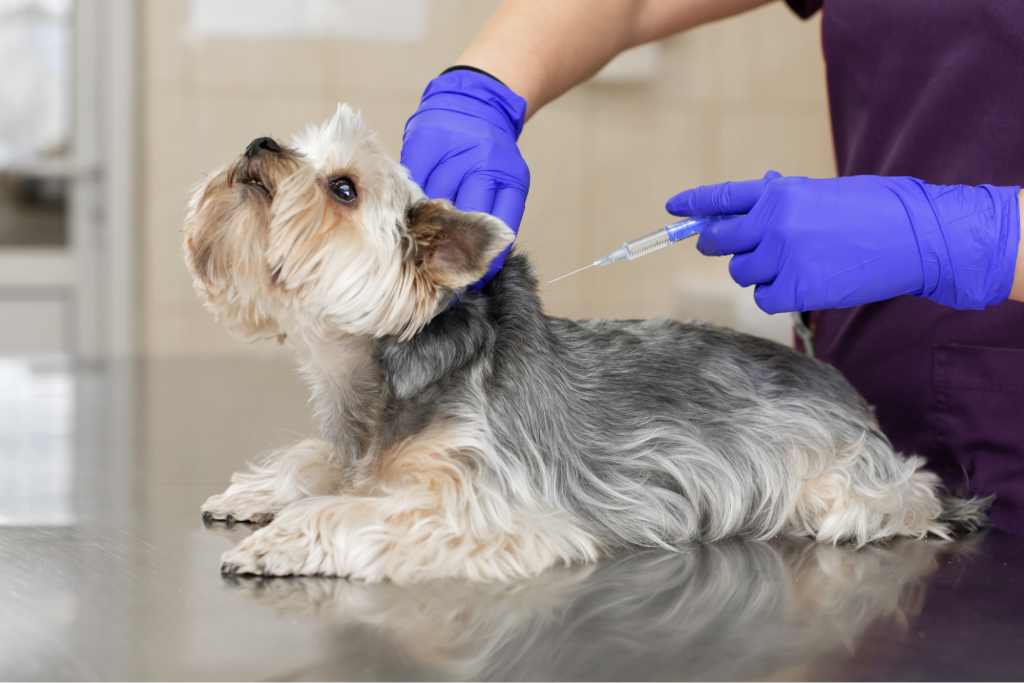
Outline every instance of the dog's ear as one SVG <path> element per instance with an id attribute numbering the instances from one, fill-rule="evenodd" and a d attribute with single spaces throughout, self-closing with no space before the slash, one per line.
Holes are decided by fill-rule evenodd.
<path id="1" fill-rule="evenodd" d="M 437 285 L 457 289 L 479 280 L 486 272 L 492 260 L 514 241 L 515 233 L 500 220 L 490 215 L 478 212 L 461 212 L 445 200 L 426 200 L 413 205 L 407 212 L 407 233 L 410 238 L 410 255 L 419 271 Z"/>

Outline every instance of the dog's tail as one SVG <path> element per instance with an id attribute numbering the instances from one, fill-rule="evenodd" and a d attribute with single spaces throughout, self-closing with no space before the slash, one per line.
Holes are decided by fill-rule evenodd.
<path id="1" fill-rule="evenodd" d="M 903 460 L 913 472 L 908 482 L 909 486 L 902 492 L 903 504 L 913 513 L 909 517 L 910 524 L 900 534 L 913 536 L 923 531 L 945 539 L 951 539 L 957 535 L 971 533 L 991 526 L 992 522 L 986 512 L 995 499 L 994 495 L 983 497 L 970 497 L 966 494 L 967 486 L 958 494 L 950 493 L 936 473 L 923 469 L 925 459 L 919 456 L 911 456 Z"/>
<path id="2" fill-rule="evenodd" d="M 937 520 L 948 525 L 954 531 L 966 533 L 974 532 L 992 526 L 992 522 L 986 512 L 995 500 L 995 495 L 970 498 L 963 495 L 956 495 L 943 491 L 937 494 L 943 509 Z"/>
<path id="3" fill-rule="evenodd" d="M 792 519 L 795 528 L 824 542 L 851 542 L 858 546 L 896 536 L 922 538 L 930 534 L 945 539 L 951 539 L 959 533 L 968 533 L 990 526 L 991 522 L 985 511 L 992 503 L 995 497 L 973 498 L 949 493 L 936 473 L 923 469 L 924 459 L 918 456 L 902 458 L 902 467 L 882 467 L 894 455 L 888 442 L 880 435 L 857 444 L 837 467 L 804 482 Z M 862 467 L 851 476 L 850 468 L 873 461 L 876 467 Z"/>

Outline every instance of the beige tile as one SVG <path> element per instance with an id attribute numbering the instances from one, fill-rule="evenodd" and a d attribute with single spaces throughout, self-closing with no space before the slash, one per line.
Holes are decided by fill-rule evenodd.
<path id="1" fill-rule="evenodd" d="M 690 108 L 703 106 L 718 99 L 723 85 L 716 79 L 717 62 L 722 58 L 719 54 L 720 48 L 713 32 L 706 27 L 702 27 L 662 40 L 661 65 L 658 80 L 649 86 L 661 102 L 670 103 L 678 107 Z"/>
<path id="2" fill-rule="evenodd" d="M 140 3 L 141 13 L 140 22 L 143 84 L 146 89 L 158 88 L 162 92 L 168 88 L 180 87 L 185 82 L 186 64 L 186 56 L 184 48 L 187 12 L 187 0 L 147 0 Z"/>
<path id="3" fill-rule="evenodd" d="M 455 62 L 470 40 L 459 32 L 460 2 L 432 2 L 427 38 L 421 42 L 406 44 L 392 44 L 352 41 L 324 41 L 326 83 L 338 88 L 361 87 L 379 90 L 412 89 L 419 94 L 430 80 Z"/>
<path id="4" fill-rule="evenodd" d="M 704 103 L 738 102 L 764 105 L 801 103 L 813 106 L 825 100 L 824 64 L 820 43 L 820 16 L 804 23 L 782 3 L 771 3 L 752 12 L 698 28 L 665 40 L 662 55 L 662 73 L 655 87 L 661 100 L 683 106 Z"/>
<path id="5" fill-rule="evenodd" d="M 260 136 L 270 136 L 288 142 L 309 124 L 318 125 L 333 115 L 337 104 L 318 97 L 224 96 L 212 94 L 201 94 L 192 99 L 187 116 L 187 126 L 191 133 L 196 152 L 192 168 L 205 172 L 229 162 L 242 153 L 249 142 Z"/>
<path id="6" fill-rule="evenodd" d="M 520 147 L 531 171 L 531 188 L 517 244 L 518 248 L 529 254 L 541 283 L 541 291 L 546 306 L 562 308 L 577 305 L 580 294 L 580 283 L 572 277 L 546 288 L 545 282 L 584 265 L 586 256 L 580 249 L 584 195 L 583 172 L 584 131 L 580 111 L 572 107 L 554 107 L 540 113 L 531 120 L 520 139 Z"/>
<path id="7" fill-rule="evenodd" d="M 148 355 L 155 357 L 198 356 L 236 356 L 288 358 L 293 354 L 289 348 L 280 346 L 274 339 L 246 344 L 232 337 L 225 326 L 215 321 L 212 315 L 204 309 L 200 300 L 196 298 L 191 304 L 154 306 L 147 317 L 144 333 Z"/>
<path id="8" fill-rule="evenodd" d="M 388 45 L 335 41 L 325 43 L 324 48 L 327 67 L 325 74 L 325 83 L 336 88 L 359 87 L 385 91 L 397 89 L 413 89 L 421 93 L 430 80 L 453 63 L 463 47 L 450 41 L 405 45 Z"/>
<path id="9" fill-rule="evenodd" d="M 394 94 L 387 98 L 379 97 L 371 97 L 364 91 L 357 91 L 350 97 L 343 98 L 353 107 L 361 111 L 362 116 L 368 127 L 376 133 L 390 156 L 396 161 L 400 160 L 403 133 L 406 121 L 415 111 L 419 101 L 420 92 L 407 91 Z"/>
<path id="10" fill-rule="evenodd" d="M 664 209 L 664 202 L 678 191 L 705 182 L 705 157 L 701 117 L 609 103 L 596 109 L 591 124 L 584 197 L 586 230 L 581 233 L 581 246 L 594 258 L 615 248 L 624 241 L 654 230 L 674 220 Z M 692 245 L 683 243 L 644 257 L 641 261 L 620 263 L 584 271 L 580 285 L 586 293 L 583 299 L 591 302 L 630 302 L 640 309 L 665 314 L 670 310 L 666 284 L 673 273 L 687 261 Z"/>
<path id="11" fill-rule="evenodd" d="M 820 114 L 799 112 L 781 113 L 750 113 L 728 113 L 721 118 L 717 154 L 720 160 L 720 176 L 714 181 L 750 179 L 761 176 L 771 168 L 785 175 L 804 175 L 810 177 L 832 177 L 836 174 L 829 120 Z"/>
<path id="12" fill-rule="evenodd" d="M 285 95 L 311 96 L 319 92 L 327 76 L 328 69 L 342 67 L 327 63 L 325 40 L 281 40 L 229 39 L 189 39 L 185 50 L 188 82 L 203 92 L 230 92 L 279 98 Z"/>
<path id="13" fill-rule="evenodd" d="M 818 103 L 824 96 L 824 64 L 820 43 L 820 18 L 802 22 L 782 3 L 771 3 L 754 11 L 693 30 L 666 42 L 664 85 L 666 97 L 671 97 L 670 89 L 693 100 L 706 102 L 785 103 Z"/>
<path id="14" fill-rule="evenodd" d="M 444 2 L 434 0 L 433 5 L 439 19 L 443 20 L 450 16 L 454 17 L 454 24 L 456 28 L 456 38 L 460 44 L 467 46 L 477 35 L 500 4 L 502 0 L 448 0 Z"/>
<path id="15" fill-rule="evenodd" d="M 156 304 L 181 303 L 193 299 L 191 279 L 181 258 L 181 233 L 189 187 L 201 177 L 196 171 L 191 154 L 194 145 L 182 143 L 193 137 L 185 124 L 191 103 L 189 99 L 176 95 L 148 97 L 145 102 L 144 138 L 147 152 L 143 159 L 141 248 L 144 267 L 140 269 L 143 287 L 143 303 L 147 312 Z"/>

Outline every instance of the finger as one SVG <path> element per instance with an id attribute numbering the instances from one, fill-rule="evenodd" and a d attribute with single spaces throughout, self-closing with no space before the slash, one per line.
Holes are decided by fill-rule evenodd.
<path id="1" fill-rule="evenodd" d="M 492 215 L 501 220 L 516 233 L 518 233 L 525 209 L 525 203 L 527 196 L 527 191 L 519 187 L 505 187 L 497 191 L 493 204 Z"/>
<path id="2" fill-rule="evenodd" d="M 466 176 L 465 170 L 459 165 L 451 163 L 440 163 L 430 173 L 423 187 L 424 192 L 430 199 L 444 199 L 450 201 L 454 200 Z"/>
<path id="3" fill-rule="evenodd" d="M 797 309 L 791 289 L 787 289 L 784 284 L 774 284 L 759 285 L 754 290 L 754 300 L 758 307 L 768 314 L 774 314 L 795 311 Z"/>
<path id="4" fill-rule="evenodd" d="M 774 259 L 756 251 L 755 252 L 739 254 L 732 258 L 729 265 L 729 273 L 739 286 L 746 287 L 753 285 L 764 285 L 773 283 L 778 275 L 777 261 Z"/>
<path id="5" fill-rule="evenodd" d="M 454 201 L 456 208 L 462 211 L 477 211 L 491 214 L 497 189 L 494 179 L 484 174 L 476 173 L 468 176 L 457 190 Z"/>
<path id="6" fill-rule="evenodd" d="M 798 283 L 791 278 L 780 276 L 772 283 L 757 286 L 754 293 L 755 303 L 767 313 L 772 314 L 797 311 L 802 312 L 825 309 L 830 307 L 827 298 L 827 293 L 818 287 L 806 287 L 798 289 Z"/>
<path id="7" fill-rule="evenodd" d="M 770 170 L 762 179 L 745 181 L 729 182 L 713 185 L 703 186 L 682 192 L 671 198 L 666 204 L 666 210 L 673 215 L 682 216 L 692 216 L 734 214 L 747 214 L 760 197 L 768 183 L 782 175 Z"/>
<path id="8" fill-rule="evenodd" d="M 763 228 L 760 222 L 750 217 L 745 217 L 724 220 L 703 231 L 698 238 L 697 247 L 702 254 L 712 256 L 717 256 L 750 252 L 754 251 L 760 243 L 763 237 Z"/>

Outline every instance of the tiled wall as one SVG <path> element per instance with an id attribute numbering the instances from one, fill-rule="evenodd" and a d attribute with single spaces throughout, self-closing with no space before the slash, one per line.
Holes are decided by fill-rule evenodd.
<path id="1" fill-rule="evenodd" d="M 578 268 L 629 239 L 665 224 L 664 201 L 677 191 L 700 184 L 758 177 L 768 170 L 819 177 L 835 175 L 817 20 L 802 23 L 780 2 L 745 15 L 701 28 L 664 42 L 658 78 L 640 85 L 585 84 L 537 114 L 524 131 L 520 143 L 534 180 L 518 244 L 532 255 L 542 282 Z M 158 356 L 201 354 L 279 354 L 274 342 L 243 345 L 231 339 L 198 302 L 181 258 L 180 234 L 187 189 L 208 171 L 231 160 L 258 134 L 285 137 L 330 115 L 340 100 L 357 107 L 397 158 L 405 119 L 411 114 L 427 81 L 454 61 L 497 4 L 481 0 L 432 0 L 429 39 L 417 44 L 379 44 L 325 40 L 265 40 L 205 39 L 189 34 L 187 0 L 151 0 L 144 5 L 143 261 L 142 265 L 144 350 Z M 697 317 L 783 338 L 787 321 L 757 312 L 750 294 L 730 283 L 726 260 L 701 257 L 690 242 L 636 261 L 592 269 L 543 290 L 548 311 L 570 317 Z"/>

